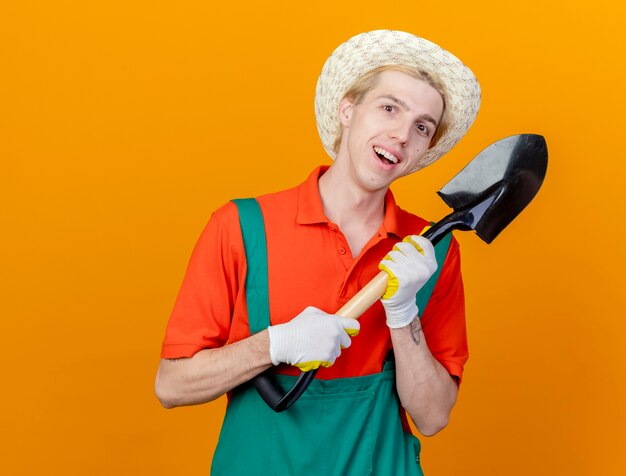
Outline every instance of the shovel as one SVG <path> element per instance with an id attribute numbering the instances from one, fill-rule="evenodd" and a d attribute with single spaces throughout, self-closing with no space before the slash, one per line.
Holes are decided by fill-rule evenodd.
<path id="1" fill-rule="evenodd" d="M 542 184 L 547 168 L 547 146 L 543 136 L 532 134 L 522 134 L 503 138 L 486 148 L 437 193 L 453 211 L 422 234 L 435 245 L 451 230 L 474 231 L 485 243 L 491 243 L 508 224 L 530 203 Z M 289 391 L 285 392 L 275 381 L 269 369 L 254 378 L 253 382 L 262 399 L 276 412 L 284 411 L 292 405 L 304 392 L 315 376 L 317 370 L 302 373 Z M 342 316 L 357 319 L 384 294 L 387 287 L 388 275 L 382 271 L 376 276 L 335 314 Z"/>

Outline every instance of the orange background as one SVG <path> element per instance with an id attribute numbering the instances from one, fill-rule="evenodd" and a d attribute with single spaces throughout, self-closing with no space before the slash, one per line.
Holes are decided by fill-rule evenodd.
<path id="1" fill-rule="evenodd" d="M 0 473 L 10 475 L 207 474 L 225 402 L 171 411 L 162 410 L 152 392 L 160 343 L 192 246 L 213 209 L 231 198 L 261 194 L 301 182 L 316 164 L 328 162 L 317 136 L 313 111 L 314 83 L 327 56 L 343 40 L 366 29 L 391 28 L 412 31 L 454 52 L 476 72 L 484 92 L 482 110 L 468 136 L 442 161 L 394 186 L 401 205 L 435 220 L 448 211 L 434 193 L 483 148 L 500 137 L 521 132 L 542 133 L 548 140 L 551 161 L 544 186 L 530 207 L 489 247 L 471 234 L 461 234 L 471 356 L 450 427 L 424 442 L 423 467 L 428 475 L 626 475 L 625 293 L 623 112 L 626 75 L 623 1 L 568 2 L 530 0 L 507 7 L 502 1 L 396 2 L 278 2 L 264 3 L 190 1 L 80 2 L 4 2 L 0 8 L 0 201 L 2 209 L 1 279 L 2 327 Z"/>

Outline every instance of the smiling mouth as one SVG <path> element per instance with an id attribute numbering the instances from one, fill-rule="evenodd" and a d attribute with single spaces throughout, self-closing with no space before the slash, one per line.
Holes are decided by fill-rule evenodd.
<path id="1" fill-rule="evenodd" d="M 388 151 L 384 149 L 374 145 L 373 149 L 376 154 L 381 160 L 391 164 L 397 164 L 400 160 L 394 155 Z"/>

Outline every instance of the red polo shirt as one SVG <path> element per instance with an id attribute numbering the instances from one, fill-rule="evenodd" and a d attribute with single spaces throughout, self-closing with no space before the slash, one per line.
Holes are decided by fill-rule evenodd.
<path id="1" fill-rule="evenodd" d="M 358 256 L 353 257 L 346 239 L 337 225 L 329 221 L 324 214 L 317 181 L 327 168 L 321 167 L 315 170 L 304 183 L 292 189 L 262 196 L 257 199 L 262 210 L 266 229 L 271 324 L 288 322 L 308 306 L 315 306 L 329 313 L 334 313 L 378 273 L 378 264 L 395 243 L 410 234 L 418 234 L 429 222 L 403 210 L 396 205 L 390 190 L 385 197 L 385 215 L 383 223 Z M 163 358 L 189 357 L 204 348 L 215 348 L 249 337 L 244 286 L 246 270 L 245 256 L 236 205 L 230 202 L 214 212 L 195 247 L 180 292 L 168 324 L 161 354 Z M 422 326 L 426 341 L 433 355 L 450 373 L 461 380 L 464 364 L 468 357 L 465 321 L 463 288 L 460 271 L 459 248 L 457 241 L 453 239 L 438 282 L 422 317 Z M 327 379 L 373 374 L 380 371 L 386 354 L 391 348 L 391 340 L 382 305 L 379 300 L 360 318 L 361 332 L 330 368 L 320 368 L 316 378 Z M 299 375 L 299 369 L 285 368 L 285 373 Z"/>

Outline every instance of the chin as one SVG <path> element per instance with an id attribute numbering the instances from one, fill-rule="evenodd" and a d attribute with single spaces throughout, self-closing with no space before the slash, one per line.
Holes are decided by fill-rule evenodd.
<path id="1" fill-rule="evenodd" d="M 364 189 L 370 192 L 376 192 L 388 189 L 395 179 L 391 180 L 373 175 L 374 176 L 364 177 L 361 181 Z"/>

